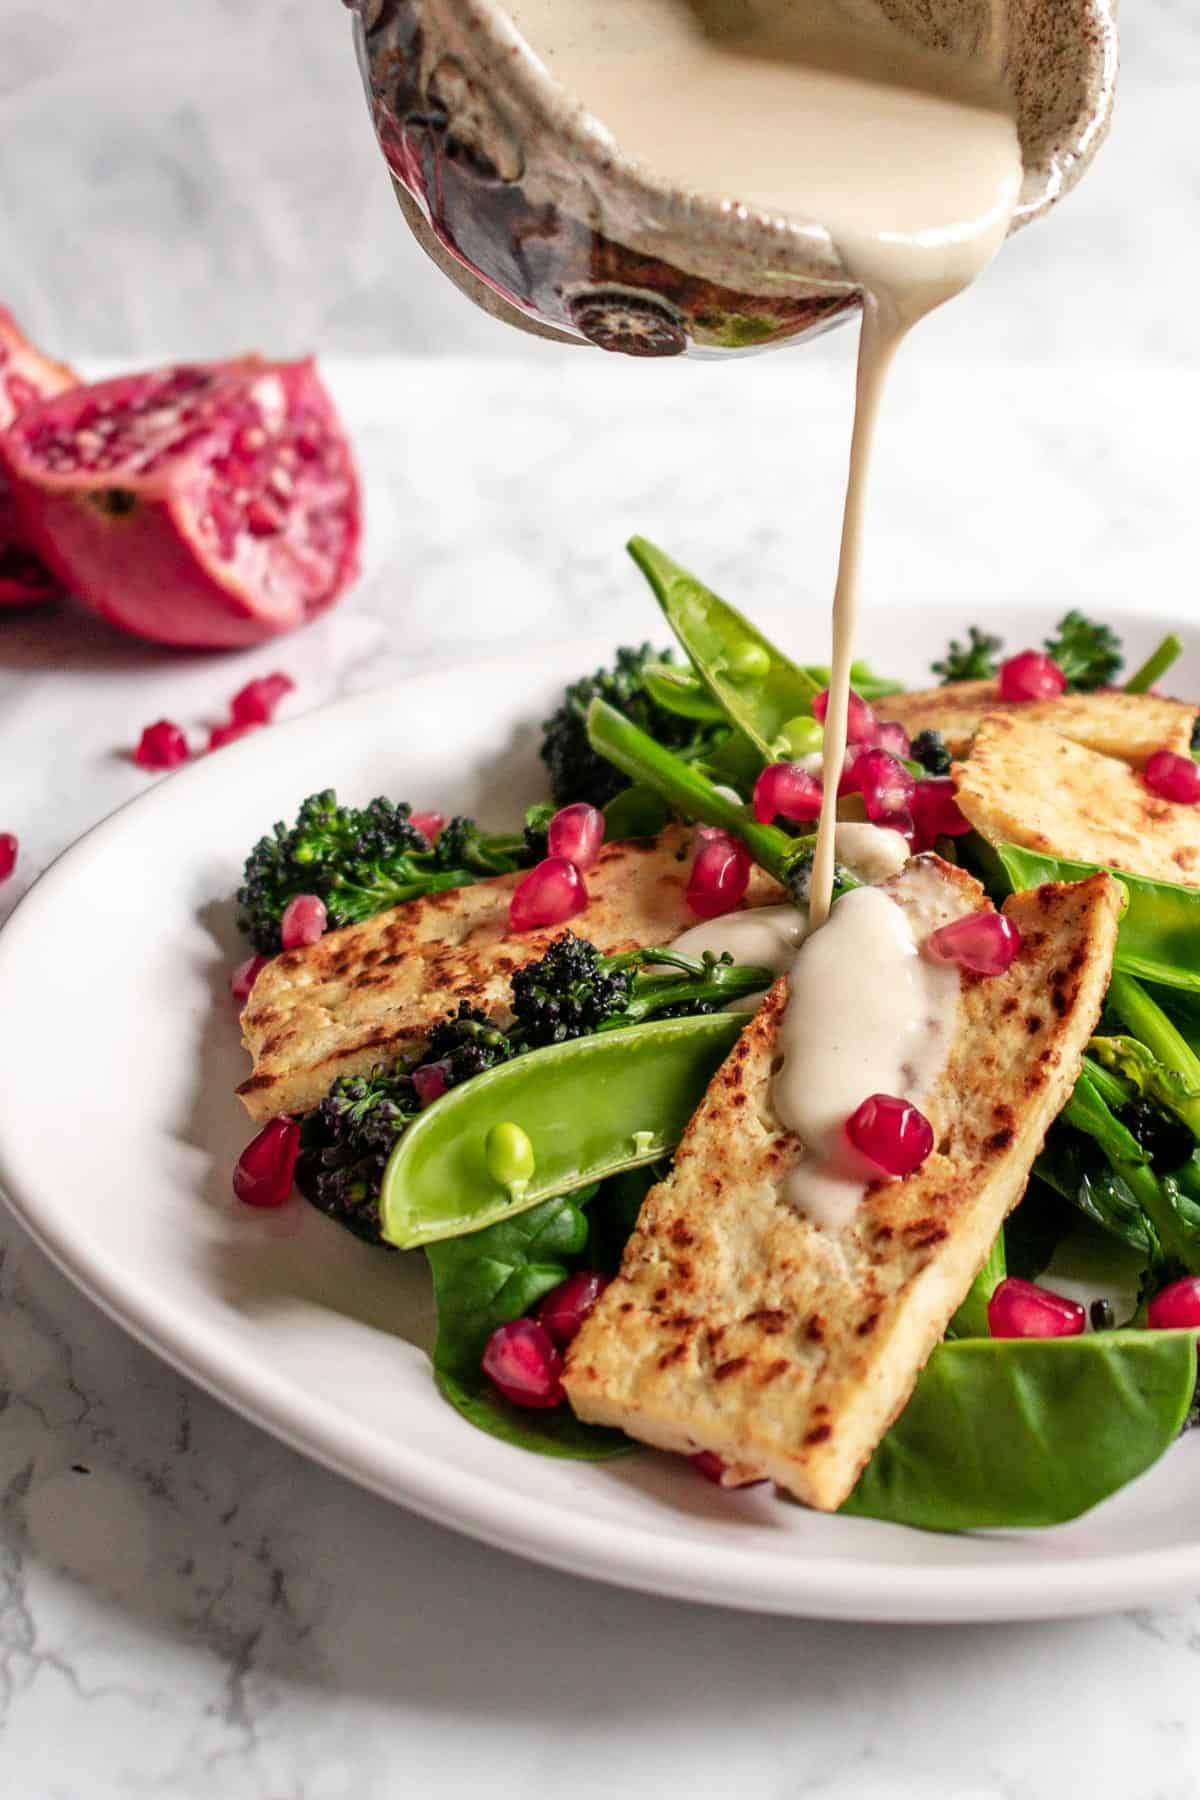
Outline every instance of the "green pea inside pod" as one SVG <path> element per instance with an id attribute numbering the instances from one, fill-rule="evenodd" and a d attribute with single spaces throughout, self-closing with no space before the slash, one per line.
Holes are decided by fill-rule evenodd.
<path id="1" fill-rule="evenodd" d="M 554 1197 L 671 1154 L 712 1077 L 747 1021 L 748 1014 L 732 1012 L 646 1023 L 528 1052 L 455 1088 L 428 1107 L 400 1138 L 385 1170 L 380 1199 L 381 1234 L 391 1244 L 406 1249 L 477 1231 Z"/>

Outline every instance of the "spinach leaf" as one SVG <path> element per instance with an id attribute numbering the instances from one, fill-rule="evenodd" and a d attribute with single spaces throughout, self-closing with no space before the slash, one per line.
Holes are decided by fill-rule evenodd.
<path id="1" fill-rule="evenodd" d="M 876 1451 L 842 1513 L 945 1531 L 1049 1526 L 1076 1518 L 1143 1472 L 1171 1445 L 1184 1423 L 1196 1382 L 1196 1338 L 1193 1332 L 1123 1331 L 1049 1340 L 964 1340 L 938 1346 L 920 1377 L 911 1400 Z"/>
<path id="2" fill-rule="evenodd" d="M 439 1390 L 470 1423 L 509 1443 L 547 1455 L 602 1460 L 635 1448 L 623 1433 L 583 1425 L 565 1403 L 544 1413 L 513 1407 L 494 1391 L 481 1372 L 481 1358 L 493 1329 L 526 1313 L 578 1265 L 588 1245 L 589 1227 L 583 1205 L 595 1195 L 595 1187 L 552 1199 L 470 1235 L 443 1240 L 426 1246 L 438 1312 L 438 1333 L 432 1358 Z"/>
<path id="3" fill-rule="evenodd" d="M 953 1339 L 987 1337 L 989 1333 L 987 1310 L 992 1293 L 1007 1272 L 1005 1235 L 1002 1229 L 993 1242 L 987 1258 L 949 1324 L 946 1337 Z"/>

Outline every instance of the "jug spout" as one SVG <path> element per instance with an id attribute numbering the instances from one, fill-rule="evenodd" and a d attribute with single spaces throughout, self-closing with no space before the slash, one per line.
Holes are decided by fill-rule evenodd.
<path id="1" fill-rule="evenodd" d="M 800 339 L 852 317 L 862 298 L 822 225 L 756 210 L 676 185 L 625 154 L 606 129 L 558 83 L 496 0 L 344 0 L 353 12 L 358 56 L 376 134 L 404 217 L 423 248 L 459 289 L 494 318 L 543 337 L 642 356 L 763 348 Z M 1075 184 L 1104 137 L 1117 75 L 1116 0 L 1008 0 L 1002 53 L 1016 113 L 1025 176 L 1013 228 L 1041 215 Z M 853 0 L 858 12 L 877 9 L 927 50 L 971 54 L 995 49 L 994 22 L 986 0 Z"/>

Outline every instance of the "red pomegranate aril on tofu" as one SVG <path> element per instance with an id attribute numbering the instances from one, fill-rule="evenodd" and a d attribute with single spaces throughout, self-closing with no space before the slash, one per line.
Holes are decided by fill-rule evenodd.
<path id="1" fill-rule="evenodd" d="M 547 1294 L 537 1307 L 535 1317 L 558 1347 L 563 1348 L 572 1340 L 592 1310 L 608 1283 L 608 1278 L 596 1270 L 582 1270 L 570 1276 Z"/>
<path id="2" fill-rule="evenodd" d="M 992 1338 L 1054 1338 L 1078 1335 L 1085 1330 L 1086 1314 L 1083 1306 L 1032 1282 L 1016 1277 L 1006 1277 L 996 1287 L 988 1303 L 987 1312 L 989 1330 Z"/>
<path id="3" fill-rule="evenodd" d="M 300 1127 L 294 1119 L 284 1116 L 270 1121 L 245 1148 L 234 1170 L 232 1183 L 235 1196 L 246 1204 L 262 1209 L 277 1208 L 285 1202 L 291 1190 L 300 1143 Z"/>
<path id="4" fill-rule="evenodd" d="M 0 834 L 0 882 L 10 878 L 16 867 L 19 850 L 19 842 L 15 834 L 5 832 Z"/>
<path id="5" fill-rule="evenodd" d="M 949 777 L 933 777 L 917 781 L 909 803 L 915 826 L 917 850 L 930 849 L 939 836 L 959 836 L 971 831 L 971 825 L 958 807 L 953 780 Z"/>
<path id="6" fill-rule="evenodd" d="M 706 919 L 720 916 L 734 909 L 744 897 L 750 882 L 752 863 L 748 852 L 740 840 L 728 835 L 708 837 L 697 846 L 686 890 L 686 899 L 690 910 L 699 918 Z"/>
<path id="7" fill-rule="evenodd" d="M 923 942 L 924 953 L 934 962 L 954 964 L 972 973 L 989 977 L 1001 975 L 1008 970 L 1020 949 L 1021 937 L 1018 929 L 1004 914 L 985 910 L 968 914 L 932 931 Z"/>
<path id="8" fill-rule="evenodd" d="M 244 1004 L 251 992 L 259 975 L 270 959 L 263 954 L 256 954 L 247 958 L 235 968 L 231 978 L 231 993 L 235 1001 L 240 1005 Z"/>
<path id="9" fill-rule="evenodd" d="M 173 769 L 189 759 L 189 751 L 185 735 L 177 723 L 162 718 L 144 728 L 132 758 L 139 767 L 154 771 Z"/>
<path id="10" fill-rule="evenodd" d="M 522 1317 L 496 1328 L 488 1340 L 482 1359 L 483 1372 L 505 1398 L 518 1407 L 541 1410 L 553 1408 L 561 1403 L 563 1396 L 561 1380 L 562 1358 L 544 1326 L 534 1319 Z"/>
<path id="11" fill-rule="evenodd" d="M 313 945 L 319 941 L 326 929 L 327 915 L 325 904 L 318 896 L 305 894 L 292 898 L 282 916 L 280 929 L 282 946 L 285 951 Z"/>
<path id="12" fill-rule="evenodd" d="M 604 838 L 605 822 L 603 815 L 598 809 L 586 803 L 575 803 L 562 808 L 552 816 L 547 829 L 547 844 L 549 855 L 568 859 L 580 872 L 585 872 L 593 866 L 599 857 Z"/>
<path id="13" fill-rule="evenodd" d="M 280 701 L 295 688 L 295 682 L 284 672 L 279 671 L 253 679 L 235 694 L 231 703 L 231 721 L 238 725 L 262 725 L 270 722 Z"/>
<path id="14" fill-rule="evenodd" d="M 517 932 L 563 923 L 586 909 L 588 898 L 583 878 L 573 863 L 561 856 L 549 856 L 525 875 L 513 891 L 509 909 L 509 926 Z"/>
<path id="15" fill-rule="evenodd" d="M 423 835 L 431 846 L 435 844 L 446 823 L 446 815 L 435 811 L 412 812 L 409 823 Z"/>
<path id="16" fill-rule="evenodd" d="M 846 1134 L 854 1148 L 889 1178 L 903 1178 L 915 1172 L 925 1161 L 933 1149 L 933 1130 L 926 1116 L 911 1101 L 885 1094 L 876 1094 L 865 1099 L 846 1122 Z"/>
<path id="17" fill-rule="evenodd" d="M 753 795 L 753 810 L 759 823 L 770 823 L 780 815 L 793 823 L 806 823 L 818 819 L 821 808 L 823 790 L 820 778 L 802 767 L 798 762 L 770 762 L 761 771 L 756 780 Z"/>
<path id="18" fill-rule="evenodd" d="M 1178 1280 L 1163 1289 L 1149 1304 L 1147 1311 L 1147 1324 L 1152 1329 L 1184 1329 L 1200 1327 L 1200 1277 L 1190 1276 Z"/>
<path id="19" fill-rule="evenodd" d="M 849 693 L 847 721 L 847 743 L 872 745 L 877 742 L 879 724 L 873 708 L 852 688 Z M 813 716 L 823 725 L 826 721 L 829 703 L 829 688 L 820 691 L 813 700 Z"/>
<path id="20" fill-rule="evenodd" d="M 1165 749 L 1151 753 L 1142 772 L 1143 784 L 1153 793 L 1162 798 L 1176 803 L 1194 805 L 1200 802 L 1200 767 L 1193 759 Z"/>
<path id="21" fill-rule="evenodd" d="M 1054 699 L 1063 693 L 1067 684 L 1065 675 L 1055 662 L 1045 653 L 1033 650 L 1026 650 L 1015 655 L 1001 664 L 999 675 L 1000 698 L 1006 702 L 1019 703 Z"/>

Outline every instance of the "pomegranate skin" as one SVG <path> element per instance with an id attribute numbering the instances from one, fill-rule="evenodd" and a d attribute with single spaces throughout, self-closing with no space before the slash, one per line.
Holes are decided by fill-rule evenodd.
<path id="1" fill-rule="evenodd" d="M 19 414 L 41 397 L 54 395 L 78 385 L 73 370 L 46 357 L 27 340 L 8 310 L 0 307 L 0 433 L 6 430 Z M 0 472 L 0 608 L 29 606 L 54 600 L 61 592 L 56 580 L 32 552 L 4 476 Z"/>
<path id="2" fill-rule="evenodd" d="M 78 388 L 26 408 L 0 442 L 0 464 L 26 538 L 63 584 L 112 625 L 156 641 L 197 648 L 243 648 L 300 625 L 332 604 L 357 571 L 361 518 L 360 487 L 347 440 L 313 360 L 276 364 L 249 355 L 224 363 L 157 370 Z"/>

